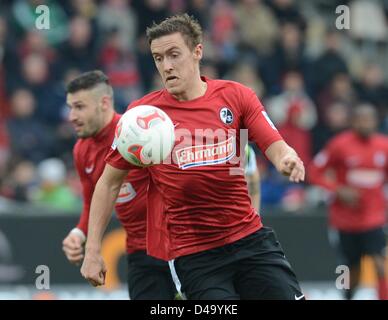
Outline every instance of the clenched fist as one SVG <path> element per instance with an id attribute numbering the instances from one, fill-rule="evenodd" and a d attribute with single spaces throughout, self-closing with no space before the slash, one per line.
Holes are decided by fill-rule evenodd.
<path id="1" fill-rule="evenodd" d="M 281 159 L 278 168 L 277 168 L 279 172 L 286 176 L 289 176 L 289 180 L 292 182 L 296 182 L 297 183 L 305 180 L 305 170 L 304 165 L 301 159 L 296 155 L 292 154 L 288 154 Z"/>
<path id="2" fill-rule="evenodd" d="M 66 256 L 70 263 L 72 263 L 76 265 L 80 265 L 84 256 L 84 249 L 85 237 L 80 229 L 78 232 L 73 232 L 77 229 L 73 229 L 66 237 L 63 241 L 63 250 Z"/>
<path id="3" fill-rule="evenodd" d="M 105 280 L 106 270 L 105 264 L 101 255 L 98 251 L 90 250 L 86 250 L 85 258 L 82 265 L 81 269 L 81 273 L 84 278 L 92 285 L 96 287 L 105 284 Z"/>

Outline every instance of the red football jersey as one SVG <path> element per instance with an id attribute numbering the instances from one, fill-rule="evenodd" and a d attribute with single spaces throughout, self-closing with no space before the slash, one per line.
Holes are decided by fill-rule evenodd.
<path id="1" fill-rule="evenodd" d="M 116 125 L 121 116 L 116 113 L 110 124 L 101 130 L 96 136 L 83 139 L 78 139 L 73 151 L 75 165 L 79 175 L 83 189 L 83 210 L 77 227 L 87 234 L 90 206 L 95 186 L 104 169 L 105 165 L 104 159 L 110 149 L 114 136 Z M 127 252 L 130 253 L 139 250 L 146 250 L 146 196 L 149 180 L 148 171 L 136 169 L 130 171 L 122 186 L 115 206 L 115 210 L 119 220 L 126 231 L 127 237 Z"/>
<path id="2" fill-rule="evenodd" d="M 262 227 L 261 219 L 251 205 L 243 172 L 243 167 L 240 163 L 240 129 L 248 128 L 249 140 L 256 142 L 263 152 L 274 142 L 283 139 L 269 119 L 255 93 L 250 89 L 236 82 L 201 78 L 208 83 L 205 95 L 190 101 L 178 101 L 164 89 L 149 94 L 131 104 L 128 109 L 140 105 L 152 105 L 160 108 L 168 114 L 174 123 L 176 140 L 171 156 L 171 163 L 151 166 L 149 170 L 151 179 L 149 191 L 147 249 L 149 254 L 164 259 L 169 259 L 221 246 L 238 240 L 254 232 Z M 134 168 L 120 156 L 117 150 L 113 147 L 106 160 L 111 165 L 119 169 L 129 169 Z M 245 146 L 242 144 L 242 155 Z M 216 131 L 216 136 L 211 137 Z"/>
<path id="3" fill-rule="evenodd" d="M 333 191 L 339 186 L 349 186 L 358 190 L 360 197 L 359 201 L 356 206 L 351 207 L 334 198 L 330 205 L 330 210 L 329 221 L 330 225 L 342 231 L 357 232 L 363 231 L 384 225 L 386 220 L 386 205 L 383 187 L 388 169 L 388 138 L 382 135 L 376 134 L 368 139 L 364 139 L 352 131 L 347 131 L 333 138 L 321 152 L 316 155 L 312 164 L 310 165 L 308 173 L 309 179 L 314 184 L 320 185 L 329 190 Z M 335 175 L 331 180 L 324 174 L 329 168 L 333 170 Z"/>

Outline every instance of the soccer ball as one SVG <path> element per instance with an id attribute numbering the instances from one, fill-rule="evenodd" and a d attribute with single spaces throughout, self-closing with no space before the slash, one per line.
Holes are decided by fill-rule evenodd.
<path id="1" fill-rule="evenodd" d="M 155 106 L 147 105 L 140 105 L 125 112 L 122 116 L 117 125 L 115 133 L 115 144 L 119 152 L 124 159 L 136 166 L 143 167 L 161 163 L 171 152 L 175 141 L 174 126 L 168 115 L 163 111 Z"/>

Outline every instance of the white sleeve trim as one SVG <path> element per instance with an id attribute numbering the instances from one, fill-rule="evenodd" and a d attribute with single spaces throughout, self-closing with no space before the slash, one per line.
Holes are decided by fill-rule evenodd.
<path id="1" fill-rule="evenodd" d="M 85 242 L 86 240 L 86 236 L 82 230 L 76 227 L 77 228 L 74 228 L 69 232 L 75 234 L 81 237 L 82 241 Z"/>

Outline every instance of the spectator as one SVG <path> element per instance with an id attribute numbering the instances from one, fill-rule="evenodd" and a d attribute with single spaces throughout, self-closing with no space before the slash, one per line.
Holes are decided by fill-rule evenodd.
<path id="1" fill-rule="evenodd" d="M 313 153 L 314 155 L 323 148 L 327 141 L 337 134 L 341 132 L 349 127 L 349 120 L 350 108 L 346 105 L 339 102 L 335 102 L 327 108 L 326 117 L 315 126 L 312 132 L 313 136 Z"/>
<path id="2" fill-rule="evenodd" d="M 313 102 L 307 95 L 304 90 L 303 78 L 299 72 L 291 71 L 285 75 L 283 84 L 284 90 L 281 94 L 270 99 L 267 104 L 267 110 L 271 118 L 275 123 L 283 136 L 286 137 L 287 141 L 297 152 L 300 156 L 303 162 L 307 164 L 310 160 L 312 155 L 312 146 L 311 135 L 309 131 L 316 123 L 317 119 L 317 115 L 316 108 Z"/>
<path id="3" fill-rule="evenodd" d="M 4 182 L 0 187 L 0 195 L 13 200 L 23 202 L 27 202 L 31 201 L 33 193 L 37 185 L 36 174 L 36 170 L 35 165 L 31 162 L 26 160 L 22 160 L 12 164 L 10 169 L 10 173 L 4 178 Z"/>
<path id="4" fill-rule="evenodd" d="M 352 26 L 349 31 L 351 36 L 358 40 L 364 41 L 368 41 L 377 42 L 382 41 L 386 42 L 388 37 L 387 20 L 384 14 L 382 5 L 381 5 L 380 1 L 353 0 L 350 4 L 350 10 L 351 16 Z"/>
<path id="5" fill-rule="evenodd" d="M 84 17 L 80 16 L 76 16 L 71 19 L 69 27 L 69 39 L 61 46 L 60 51 L 61 56 L 60 61 L 60 65 L 61 75 L 66 70 L 70 68 L 76 68 L 82 71 L 90 70 L 97 68 L 96 53 L 95 48 L 96 42 L 93 37 L 92 28 L 90 21 Z"/>
<path id="6" fill-rule="evenodd" d="M 383 119 L 388 116 L 388 87 L 384 83 L 384 77 L 382 69 L 378 65 L 374 64 L 370 64 L 365 67 L 361 81 L 356 85 L 357 91 L 358 96 L 361 101 L 368 102 L 377 107 L 379 114 L 380 119 Z"/>
<path id="7" fill-rule="evenodd" d="M 341 73 L 348 73 L 348 68 L 346 63 L 340 52 L 340 42 L 339 35 L 337 31 L 328 31 L 326 35 L 326 40 L 325 42 L 326 46 L 324 51 L 313 64 L 314 76 L 314 92 L 317 96 L 323 88 L 324 89 L 325 85 L 331 81 L 336 74 Z"/>
<path id="8" fill-rule="evenodd" d="M 32 29 L 31 31 L 26 32 L 24 38 L 20 43 L 18 50 L 19 56 L 21 60 L 25 59 L 28 56 L 32 54 L 37 54 L 42 56 L 46 61 L 50 63 L 50 64 L 54 62 L 56 57 L 56 53 L 54 49 L 48 45 L 47 41 L 42 32 L 41 32 L 36 29 Z"/>
<path id="9" fill-rule="evenodd" d="M 36 100 L 34 115 L 41 121 L 48 125 L 52 126 L 61 121 L 60 112 L 60 103 L 53 94 L 54 90 L 54 84 L 49 77 L 51 76 L 48 63 L 42 55 L 34 53 L 32 53 L 25 58 L 22 62 L 22 78 L 19 84 L 32 92 Z"/>
<path id="10" fill-rule="evenodd" d="M 252 68 L 252 66 L 245 62 L 241 62 L 236 65 L 232 71 L 227 77 L 228 79 L 239 82 L 249 87 L 255 91 L 256 95 L 260 98 L 262 98 L 264 94 L 264 85 L 259 75 L 255 72 L 255 68 Z"/>
<path id="11" fill-rule="evenodd" d="M 111 30 L 116 30 L 119 44 L 120 47 L 126 50 L 134 51 L 135 41 L 137 33 L 137 17 L 133 9 L 129 3 L 125 0 L 109 0 L 102 4 L 99 11 L 98 18 L 98 23 L 101 29 L 104 33 L 108 33 Z"/>
<path id="12" fill-rule="evenodd" d="M 120 35 L 117 30 L 112 30 L 105 47 L 103 47 L 100 59 L 103 68 L 110 79 L 110 82 L 115 92 L 116 110 L 120 113 L 124 112 L 129 102 L 134 100 L 140 97 L 143 91 L 141 79 L 136 59 L 136 55 L 128 51 L 120 40 Z"/>
<path id="13" fill-rule="evenodd" d="M 278 94 L 281 87 L 282 78 L 287 71 L 292 69 L 297 70 L 302 73 L 303 77 L 306 78 L 309 65 L 309 61 L 304 52 L 304 36 L 296 24 L 286 23 L 281 28 L 281 37 L 276 47 L 274 52 L 267 56 L 261 67 L 264 81 L 269 94 Z"/>
<path id="14" fill-rule="evenodd" d="M 139 37 L 145 35 L 146 28 L 154 22 L 159 22 L 166 18 L 169 14 L 168 9 L 168 0 L 145 0 L 143 1 L 133 1 L 133 7 L 136 12 L 137 16 L 142 18 L 137 20 L 138 25 L 137 26 L 137 33 Z"/>
<path id="15" fill-rule="evenodd" d="M 236 43 L 237 41 L 235 31 L 236 24 L 236 20 L 233 8 L 229 2 L 224 0 L 216 0 L 215 4 L 211 7 L 211 26 L 212 26 L 210 31 L 211 39 L 216 50 L 216 54 L 219 60 L 229 65 L 236 59 Z"/>
<path id="16" fill-rule="evenodd" d="M 321 121 L 327 117 L 327 108 L 335 102 L 339 102 L 350 106 L 354 105 L 357 99 L 357 97 L 353 85 L 352 81 L 349 75 L 344 73 L 339 73 L 334 76 L 331 82 L 328 83 L 328 87 L 320 93 L 317 99 L 318 105 L 318 110 Z"/>
<path id="17" fill-rule="evenodd" d="M 300 29 L 304 30 L 306 26 L 306 23 L 304 18 L 300 12 L 300 8 L 296 5 L 294 0 L 274 0 L 270 1 L 271 7 L 276 17 L 280 24 L 289 23 L 297 24 Z"/>
<path id="18" fill-rule="evenodd" d="M 13 160 L 18 159 L 25 159 L 36 163 L 51 155 L 54 148 L 53 136 L 43 124 L 36 119 L 34 114 L 36 102 L 31 92 L 25 89 L 20 89 L 15 91 L 11 98 L 11 116 L 7 122 L 7 126 Z"/>
<path id="19" fill-rule="evenodd" d="M 279 26 L 277 21 L 271 9 L 270 9 L 260 0 L 242 0 L 237 3 L 236 10 L 237 25 L 239 32 L 239 42 L 243 51 L 253 52 L 261 56 L 265 55 L 270 53 L 277 39 Z"/>
<path id="20" fill-rule="evenodd" d="M 209 27 L 210 15 L 210 10 L 208 2 L 205 0 L 189 0 L 188 6 L 187 10 L 189 14 L 194 16 L 199 22 L 205 31 L 209 30 L 210 26 Z"/>
<path id="21" fill-rule="evenodd" d="M 33 196 L 34 202 L 45 205 L 47 207 L 64 211 L 76 211 L 81 209 L 81 201 L 66 184 L 66 168 L 62 160 L 55 158 L 51 158 L 43 161 L 38 164 L 37 170 L 40 186 L 36 193 Z"/>

